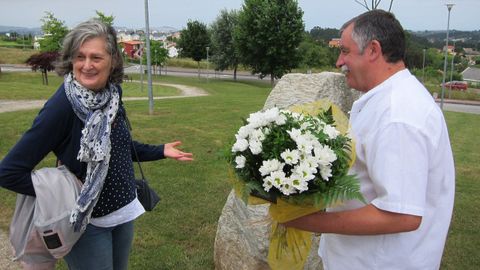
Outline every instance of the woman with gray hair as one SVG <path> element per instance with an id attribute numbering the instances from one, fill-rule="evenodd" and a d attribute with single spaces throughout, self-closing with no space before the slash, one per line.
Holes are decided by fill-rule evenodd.
<path id="1" fill-rule="evenodd" d="M 148 161 L 171 158 L 181 161 L 192 161 L 192 154 L 183 152 L 176 148 L 182 143 L 178 141 L 161 145 L 147 145 L 132 140 L 128 128 L 125 111 L 121 100 L 122 90 L 120 86 L 123 76 L 123 61 L 117 45 L 115 29 L 97 20 L 90 20 L 80 24 L 70 31 L 65 38 L 59 61 L 57 63 L 57 73 L 64 77 L 64 82 L 43 107 L 34 121 L 32 127 L 28 130 L 0 163 L 0 185 L 15 192 L 35 196 L 31 174 L 37 164 L 51 151 L 55 154 L 59 163 L 63 164 L 84 183 L 71 218 L 75 231 L 86 230 L 65 259 L 70 269 L 127 269 L 129 253 L 133 238 L 133 221 L 145 211 L 137 198 L 133 165 L 133 148 L 137 152 L 139 161 Z"/>

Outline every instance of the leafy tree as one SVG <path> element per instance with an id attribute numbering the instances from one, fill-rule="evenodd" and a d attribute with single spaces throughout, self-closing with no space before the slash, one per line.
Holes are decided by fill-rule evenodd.
<path id="1" fill-rule="evenodd" d="M 298 66 L 301 59 L 297 49 L 303 38 L 304 25 L 302 17 L 304 12 L 298 7 L 297 1 L 293 0 L 245 0 L 242 10 L 239 15 L 238 26 L 235 31 L 235 37 L 238 42 L 239 52 L 242 58 L 242 62 L 251 67 L 253 73 L 259 73 L 261 78 L 270 75 L 272 86 L 275 78 L 279 78 L 293 68 Z"/>
<path id="2" fill-rule="evenodd" d="M 311 29 L 309 33 L 312 38 L 316 41 L 318 41 L 327 44 L 333 38 L 340 38 L 339 29 L 331 28 L 322 28 L 318 26 L 316 26 Z"/>
<path id="3" fill-rule="evenodd" d="M 163 47 L 163 43 L 159 41 L 151 40 L 150 43 L 150 48 L 151 62 L 155 69 L 155 67 L 159 68 L 165 64 L 168 58 L 168 50 Z M 146 59 L 147 54 L 143 53 L 142 55 L 143 59 L 143 63 L 146 63 Z M 155 74 L 155 70 L 154 71 Z"/>
<path id="4" fill-rule="evenodd" d="M 36 71 L 36 70 L 40 69 L 42 74 L 42 83 L 46 85 L 48 85 L 48 79 L 47 72 L 55 69 L 53 63 L 57 58 L 59 55 L 59 53 L 55 51 L 56 52 L 43 52 L 36 54 L 30 56 L 26 61 L 26 63 L 32 67 L 32 70 Z"/>
<path id="5" fill-rule="evenodd" d="M 213 54 L 212 61 L 216 66 L 216 70 L 223 70 L 231 68 L 234 70 L 234 80 L 237 80 L 237 69 L 240 62 L 240 58 L 238 53 L 236 41 L 234 37 L 234 29 L 237 25 L 238 19 L 238 12 L 234 10 L 230 11 L 222 10 L 220 14 L 212 25 L 211 28 L 211 41 Z"/>
<path id="6" fill-rule="evenodd" d="M 210 46 L 210 37 L 206 25 L 200 22 L 195 20 L 196 21 L 188 21 L 187 28 L 182 30 L 180 38 L 177 44 L 180 49 L 181 49 L 180 54 L 183 57 L 189 57 L 198 62 L 198 76 L 200 76 L 200 62 L 202 59 L 206 59 L 206 47 Z"/>
<path id="7" fill-rule="evenodd" d="M 372 0 L 371 2 L 371 6 L 369 6 L 366 0 L 363 0 L 363 4 L 360 0 L 355 0 L 355 2 L 356 2 L 364 7 L 368 10 L 373 10 L 377 9 L 382 0 Z M 390 12 L 393 4 L 393 0 L 390 0 L 390 3 L 388 11 Z"/>
<path id="8" fill-rule="evenodd" d="M 50 52 L 59 51 L 62 45 L 63 39 L 68 32 L 68 28 L 66 27 L 65 22 L 61 21 L 55 17 L 54 17 L 53 13 L 49 12 L 45 12 L 46 14 L 41 20 L 43 23 L 42 27 L 41 27 L 44 34 L 44 38 L 40 42 L 40 47 L 42 52 Z"/>
<path id="9" fill-rule="evenodd" d="M 102 12 L 97 10 L 95 11 L 98 17 L 95 17 L 107 25 L 112 26 L 113 26 L 113 22 L 115 18 L 113 15 L 107 16 Z"/>
<path id="10" fill-rule="evenodd" d="M 298 49 L 299 54 L 303 56 L 301 64 L 307 68 L 311 68 L 315 67 L 317 68 L 334 66 L 335 62 L 335 57 L 333 53 L 324 45 L 320 42 L 315 41 L 306 33 L 304 41 L 301 42 Z"/>

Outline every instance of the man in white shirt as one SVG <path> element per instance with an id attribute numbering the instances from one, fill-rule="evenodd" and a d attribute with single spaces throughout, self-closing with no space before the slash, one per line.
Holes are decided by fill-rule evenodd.
<path id="1" fill-rule="evenodd" d="M 353 137 L 356 143 L 356 160 L 350 172 L 358 177 L 367 205 L 357 201 L 349 201 L 341 206 L 296 219 L 284 224 L 298 229 L 322 233 L 319 252 L 326 270 L 341 269 L 439 269 L 453 209 L 455 182 L 454 163 L 447 128 L 442 112 L 422 84 L 405 68 L 405 35 L 402 27 L 393 14 L 378 9 L 359 15 L 342 26 L 340 54 L 336 65 L 342 68 L 349 86 L 366 93 L 353 104 L 350 116 Z"/>

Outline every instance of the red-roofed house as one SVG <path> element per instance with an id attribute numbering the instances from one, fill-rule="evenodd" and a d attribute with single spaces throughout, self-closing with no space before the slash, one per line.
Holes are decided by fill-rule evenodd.
<path id="1" fill-rule="evenodd" d="M 132 41 L 123 41 L 119 42 L 123 47 L 123 53 L 132 59 L 138 58 L 140 57 L 142 53 L 143 43 L 142 41 L 134 40 Z"/>

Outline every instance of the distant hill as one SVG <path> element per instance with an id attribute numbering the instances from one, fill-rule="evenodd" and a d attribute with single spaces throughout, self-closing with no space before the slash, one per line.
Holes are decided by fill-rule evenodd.
<path id="1" fill-rule="evenodd" d="M 413 42 L 418 43 L 422 47 L 432 47 L 442 49 L 445 44 L 446 32 L 445 30 L 437 31 L 414 31 L 406 30 Z M 449 30 L 449 36 L 450 44 L 452 44 L 452 40 L 455 40 L 457 47 L 466 48 L 472 48 L 480 50 L 480 30 L 473 31 L 469 31 Z M 332 28 L 323 28 L 316 26 L 309 31 L 310 36 L 315 40 L 326 43 L 333 38 L 339 38 L 339 30 Z"/>
<path id="2" fill-rule="evenodd" d="M 149 28 L 150 32 L 154 32 L 154 31 L 162 33 L 173 33 L 179 31 L 179 30 L 173 27 L 167 26 L 159 26 L 161 27 L 150 26 Z M 135 28 L 123 26 L 115 26 L 114 24 L 114 28 L 118 31 L 119 30 L 129 31 L 140 30 L 145 31 L 145 28 L 143 27 L 139 28 Z"/>
<path id="3" fill-rule="evenodd" d="M 11 26 L 6 26 L 0 25 L 0 34 L 10 33 L 15 32 L 21 35 L 28 34 L 37 35 L 41 35 L 42 31 L 40 27 L 32 28 L 23 27 Z M 150 26 L 150 32 L 154 32 L 154 31 L 162 33 L 171 33 L 179 31 L 179 30 L 173 27 L 167 26 L 159 26 L 161 27 Z M 114 26 L 115 29 L 120 30 L 131 30 L 129 31 L 137 30 L 141 30 L 145 31 L 145 28 L 135 28 L 123 26 Z"/>
<path id="4" fill-rule="evenodd" d="M 41 29 L 40 27 L 34 28 L 21 27 L 13 26 L 4 26 L 0 25 L 0 34 L 10 33 L 15 32 L 22 35 L 27 34 L 37 35 L 42 33 Z"/>
<path id="5" fill-rule="evenodd" d="M 457 46 L 464 48 L 472 48 L 480 50 L 480 30 L 469 31 L 449 30 L 449 43 L 452 44 L 452 40 L 455 41 Z M 411 33 L 414 35 L 423 38 L 429 41 L 434 47 L 441 48 L 444 46 L 446 37 L 446 31 L 416 31 Z"/>
<path id="6" fill-rule="evenodd" d="M 480 30 L 472 31 L 468 31 L 450 30 L 449 33 L 449 38 L 456 40 L 461 40 L 464 42 L 471 41 L 476 42 L 480 42 Z M 423 37 L 427 39 L 431 42 L 441 41 L 445 41 L 446 36 L 446 32 L 445 30 L 443 31 L 419 31 L 411 32 L 414 34 L 418 36 Z"/>

